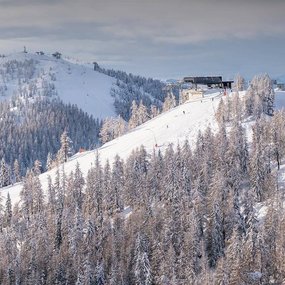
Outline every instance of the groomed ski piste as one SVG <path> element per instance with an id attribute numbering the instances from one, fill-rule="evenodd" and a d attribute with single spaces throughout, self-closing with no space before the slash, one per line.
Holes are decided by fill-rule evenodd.
<path id="1" fill-rule="evenodd" d="M 103 166 L 107 160 L 112 164 L 116 155 L 119 155 L 122 159 L 126 159 L 134 149 L 144 146 L 149 155 L 154 151 L 159 151 L 164 152 L 169 144 L 177 145 L 178 144 L 182 145 L 187 138 L 192 148 L 194 148 L 199 131 L 204 132 L 209 125 L 213 131 L 217 131 L 218 127 L 215 118 L 215 113 L 222 96 L 218 90 L 213 90 L 208 92 L 203 99 L 187 102 L 159 115 L 134 129 L 130 131 L 126 134 L 109 142 L 94 150 L 76 154 L 72 157 L 64 164 L 47 172 L 43 173 L 39 176 L 43 190 L 46 192 L 49 175 L 54 180 L 58 167 L 60 172 L 64 170 L 67 175 L 73 171 L 78 163 L 83 174 L 86 178 L 88 171 L 94 164 L 97 155 L 99 155 L 100 162 Z M 1 195 L 4 200 L 9 192 L 13 204 L 19 202 L 22 186 L 22 182 L 1 189 Z M 280 91 L 276 93 L 276 109 L 282 109 L 285 105 L 285 92 Z M 285 166 L 283 165 L 279 173 L 279 184 L 285 186 Z M 244 125 L 249 131 L 251 128 L 251 124 L 244 123 Z"/>
<path id="2" fill-rule="evenodd" d="M 60 171 L 64 170 L 67 176 L 75 167 L 78 162 L 83 175 L 86 176 L 89 170 L 94 164 L 97 153 L 103 166 L 108 159 L 111 164 L 117 154 L 123 159 L 126 159 L 134 149 L 141 147 L 142 144 L 148 153 L 159 150 L 164 152 L 169 144 L 177 145 L 179 143 L 182 145 L 187 138 L 193 147 L 200 129 L 202 133 L 209 125 L 213 130 L 217 129 L 217 124 L 214 116 L 222 94 L 217 90 L 213 90 L 200 100 L 187 102 L 159 115 L 134 129 L 130 131 L 126 134 L 109 142 L 94 150 L 76 154 L 72 157 L 63 166 L 59 166 Z M 4 200 L 9 192 L 13 204 L 18 202 L 20 198 L 19 194 L 22 188 L 22 183 L 18 183 L 1 189 L 1 195 Z M 48 177 L 54 178 L 57 170 L 57 167 L 40 175 L 40 181 L 44 191 L 47 189 Z"/>

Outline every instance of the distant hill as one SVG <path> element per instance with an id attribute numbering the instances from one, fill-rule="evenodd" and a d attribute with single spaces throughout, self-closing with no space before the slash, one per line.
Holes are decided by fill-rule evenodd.
<path id="1" fill-rule="evenodd" d="M 96 118 L 102 119 L 109 116 L 114 116 L 120 114 L 124 119 L 129 120 L 129 111 L 132 100 L 143 101 L 146 106 L 150 107 L 151 104 L 159 106 L 165 97 L 164 84 L 158 80 L 137 76 L 121 71 L 110 70 L 102 68 L 98 65 L 95 71 L 93 64 L 84 64 L 69 58 L 57 58 L 51 55 L 26 53 L 16 53 L 0 58 L 0 100 L 6 99 L 13 96 L 20 96 L 25 98 L 29 98 L 37 96 L 59 97 L 64 103 L 68 103 L 76 105 L 81 109 Z"/>
<path id="2" fill-rule="evenodd" d="M 17 53 L 0 57 L 0 161 L 3 157 L 11 168 L 16 158 L 20 163 L 23 175 L 27 168 L 31 168 L 36 159 L 41 160 L 44 170 L 48 153 L 55 155 L 60 145 L 60 135 L 66 130 L 73 142 L 75 152 L 81 148 L 90 149 L 99 144 L 99 133 L 103 118 L 120 115 L 123 119 L 128 120 L 130 116 L 130 107 L 134 99 L 138 104 L 141 100 L 149 109 L 152 105 L 161 106 L 166 93 L 164 89 L 165 84 L 158 80 L 138 76 L 121 71 L 105 69 L 92 63 L 86 64 L 70 58 L 56 57 L 52 55 L 25 53 Z"/>

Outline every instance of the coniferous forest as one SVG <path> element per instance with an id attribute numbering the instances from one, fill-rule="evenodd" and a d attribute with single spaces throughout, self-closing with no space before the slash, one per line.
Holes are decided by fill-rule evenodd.
<path id="1" fill-rule="evenodd" d="M 39 160 L 42 166 L 41 171 L 46 170 L 48 153 L 54 159 L 60 147 L 60 137 L 63 132 L 67 131 L 72 143 L 74 153 L 81 149 L 87 149 L 94 148 L 99 142 L 99 134 L 102 123 L 96 119 L 79 109 L 77 106 L 63 103 L 57 98 L 51 100 L 43 98 L 36 98 L 31 101 L 14 98 L 13 100 L 9 101 L 0 102 L 0 159 L 4 160 L 10 175 L 10 182 L 16 182 L 14 173 L 15 160 L 19 165 L 20 175 L 25 175 L 27 168 L 32 168 L 36 160 Z"/>
<path id="2" fill-rule="evenodd" d="M 71 174 L 66 174 L 63 165 L 57 168 L 56 176 L 49 179 L 47 192 L 42 190 L 36 167 L 28 172 L 24 180 L 20 203 L 12 206 L 9 195 L 2 205 L 0 243 L 0 284 L 62 284 L 127 285 L 242 284 L 281 284 L 285 278 L 284 253 L 285 249 L 284 190 L 278 183 L 278 175 L 285 148 L 285 112 L 276 110 L 272 117 L 270 109 L 274 100 L 274 93 L 266 76 L 254 79 L 247 93 L 242 99 L 238 93 L 221 101 L 216 113 L 219 129 L 215 131 L 208 128 L 204 133 L 200 132 L 193 148 L 188 141 L 176 146 L 170 145 L 163 154 L 156 148 L 149 155 L 143 147 L 136 150 L 124 161 L 118 156 L 110 163 L 101 164 L 99 155 L 85 178 L 82 173 L 79 164 Z"/>

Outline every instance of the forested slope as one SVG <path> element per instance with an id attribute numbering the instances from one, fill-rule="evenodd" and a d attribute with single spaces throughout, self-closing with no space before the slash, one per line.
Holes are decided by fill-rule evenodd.
<path id="1" fill-rule="evenodd" d="M 104 145 L 97 151 L 74 156 L 71 160 L 40 176 L 36 171 L 28 172 L 23 183 L 2 189 L 2 195 L 7 196 L 3 205 L 0 256 L 0 281 L 5 284 L 148 284 L 259 284 L 282 283 L 285 277 L 284 256 L 285 249 L 284 232 L 284 185 L 279 184 L 279 166 L 283 166 L 285 143 L 285 111 L 275 111 L 272 116 L 271 110 L 275 97 L 270 80 L 267 75 L 254 78 L 247 92 L 236 92 L 222 98 L 217 94 L 198 102 L 190 102 L 172 109 L 137 127 L 127 134 Z M 10 194 L 14 197 L 12 205 Z"/>

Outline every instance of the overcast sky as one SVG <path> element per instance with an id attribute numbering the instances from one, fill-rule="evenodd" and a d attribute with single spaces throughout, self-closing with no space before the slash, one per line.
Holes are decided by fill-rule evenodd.
<path id="1" fill-rule="evenodd" d="M 0 0 L 0 53 L 6 53 L 23 50 L 23 46 L 27 47 L 28 51 L 42 50 L 48 52 L 59 51 L 66 55 L 85 60 L 96 60 L 100 65 L 157 78 L 179 78 L 189 75 L 223 75 L 227 77 L 231 77 L 238 72 L 248 77 L 258 73 L 266 72 L 273 76 L 285 74 L 285 0 L 124 0 Z"/>

